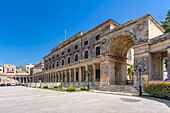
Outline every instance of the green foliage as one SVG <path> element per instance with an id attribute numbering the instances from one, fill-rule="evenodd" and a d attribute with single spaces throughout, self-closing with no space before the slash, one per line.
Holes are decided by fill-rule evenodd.
<path id="1" fill-rule="evenodd" d="M 62 85 L 60 85 L 60 89 L 62 89 Z"/>
<path id="2" fill-rule="evenodd" d="M 69 87 L 68 86 L 67 91 L 76 91 L 76 88 L 74 87 Z"/>
<path id="3" fill-rule="evenodd" d="M 32 86 L 32 88 L 36 88 L 36 86 Z"/>
<path id="4" fill-rule="evenodd" d="M 59 86 L 54 86 L 54 88 L 59 88 Z"/>
<path id="5" fill-rule="evenodd" d="M 48 86 L 46 85 L 44 86 L 42 87 L 44 88 L 48 88 Z"/>
<path id="6" fill-rule="evenodd" d="M 164 61 L 165 67 L 167 71 L 167 66 L 168 58 L 165 58 Z"/>
<path id="7" fill-rule="evenodd" d="M 27 87 L 28 87 L 28 85 L 24 85 Z"/>
<path id="8" fill-rule="evenodd" d="M 150 94 L 150 95 L 155 97 L 164 98 L 170 100 L 170 82 L 164 82 L 153 81 L 149 82 L 144 82 L 143 84 L 143 88 L 145 92 Z"/>
<path id="9" fill-rule="evenodd" d="M 21 84 L 21 86 L 24 86 L 24 84 Z"/>
<path id="10" fill-rule="evenodd" d="M 129 76 L 133 76 L 134 74 L 134 65 L 129 65 L 131 66 L 127 69 L 128 73 Z"/>
<path id="11" fill-rule="evenodd" d="M 170 8 L 167 15 L 167 16 L 165 20 L 165 22 L 162 22 L 161 20 L 162 25 L 163 23 L 162 28 L 163 26 L 165 30 L 165 34 L 166 33 L 170 32 Z"/>
<path id="12" fill-rule="evenodd" d="M 81 90 L 87 91 L 88 89 L 88 87 L 81 87 Z"/>

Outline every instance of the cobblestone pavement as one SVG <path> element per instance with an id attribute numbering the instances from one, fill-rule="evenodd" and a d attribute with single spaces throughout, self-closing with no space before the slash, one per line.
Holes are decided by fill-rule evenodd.
<path id="1" fill-rule="evenodd" d="M 0 87 L 0 113 L 170 113 L 170 108 L 164 103 L 163 103 L 153 100 L 138 97 L 107 94 L 98 93 L 86 92 L 73 92 L 71 93 L 67 92 L 51 91 L 53 90 L 41 89 L 33 88 L 18 86 L 13 86 L 9 87 Z"/>

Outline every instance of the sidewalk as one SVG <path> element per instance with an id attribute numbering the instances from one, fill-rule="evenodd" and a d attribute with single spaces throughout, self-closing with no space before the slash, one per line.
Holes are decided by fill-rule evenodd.
<path id="1" fill-rule="evenodd" d="M 94 90 L 90 92 L 97 93 L 110 94 L 118 95 L 122 95 L 131 96 L 135 95 L 135 93 L 130 93 L 118 92 L 104 91 Z"/>

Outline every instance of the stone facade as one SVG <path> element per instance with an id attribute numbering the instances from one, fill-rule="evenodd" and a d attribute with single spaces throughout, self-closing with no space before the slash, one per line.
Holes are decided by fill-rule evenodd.
<path id="1" fill-rule="evenodd" d="M 142 77 L 143 81 L 154 80 L 155 77 L 162 79 L 160 76 L 162 76 L 162 70 L 157 70 L 157 68 L 161 68 L 162 64 L 162 58 L 167 57 L 169 58 L 169 49 L 166 48 L 170 45 L 170 33 L 164 35 L 164 30 L 159 23 L 150 15 L 148 14 L 144 16 L 134 20 L 129 21 L 121 25 L 110 19 L 88 32 L 83 35 L 81 31 L 69 39 L 63 42 L 58 46 L 52 49 L 50 54 L 44 57 L 44 71 L 33 75 L 32 78 L 33 82 L 40 80 L 44 83 L 54 83 L 62 81 L 64 86 L 80 86 L 87 85 L 87 81 L 89 80 L 91 85 L 103 86 L 106 85 L 125 85 L 127 78 L 127 54 L 130 48 L 134 48 L 134 63 L 135 67 L 141 66 L 147 69 L 142 73 Z M 136 70 L 135 75 L 135 83 L 138 83 L 138 74 Z M 91 72 L 89 78 L 86 73 L 88 70 Z M 170 79 L 169 75 L 170 71 L 168 66 L 168 79 Z M 169 66 L 169 59 L 168 63 Z"/>

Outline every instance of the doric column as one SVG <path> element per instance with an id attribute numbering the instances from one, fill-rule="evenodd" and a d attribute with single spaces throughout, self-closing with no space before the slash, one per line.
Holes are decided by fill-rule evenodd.
<path id="1" fill-rule="evenodd" d="M 19 83 L 21 83 L 21 77 L 19 77 Z"/>
<path id="2" fill-rule="evenodd" d="M 167 49 L 168 60 L 167 64 L 168 68 L 167 70 L 168 72 L 167 79 L 170 80 L 170 45 Z"/>
<path id="3" fill-rule="evenodd" d="M 76 68 L 74 68 L 74 82 L 76 82 Z"/>
<path id="4" fill-rule="evenodd" d="M 88 81 L 88 77 L 87 73 L 86 73 L 85 77 L 86 75 L 86 81 L 85 79 L 86 83 Z M 88 66 L 86 64 L 85 69 L 86 72 L 88 71 Z"/>
<path id="5" fill-rule="evenodd" d="M 93 65 L 93 82 L 97 81 L 96 80 L 96 67 L 94 63 Z"/>
<path id="6" fill-rule="evenodd" d="M 55 78 L 54 80 L 55 73 L 52 74 L 53 78 L 52 82 L 54 83 L 55 82 Z"/>
<path id="7" fill-rule="evenodd" d="M 57 82 L 57 73 L 55 71 L 55 82 Z"/>
<path id="8" fill-rule="evenodd" d="M 81 67 L 79 67 L 79 82 L 81 82 L 82 78 L 82 74 Z"/>
<path id="9" fill-rule="evenodd" d="M 69 69 L 69 82 L 71 82 L 71 69 Z"/>
<path id="10" fill-rule="evenodd" d="M 10 79 L 10 84 L 12 84 L 12 76 Z"/>
<path id="11" fill-rule="evenodd" d="M 63 81 L 63 71 L 61 71 L 61 81 Z"/>
<path id="12" fill-rule="evenodd" d="M 58 72 L 58 82 L 60 82 L 60 72 Z"/>
<path id="13" fill-rule="evenodd" d="M 65 69 L 65 82 L 67 82 L 67 71 Z"/>

